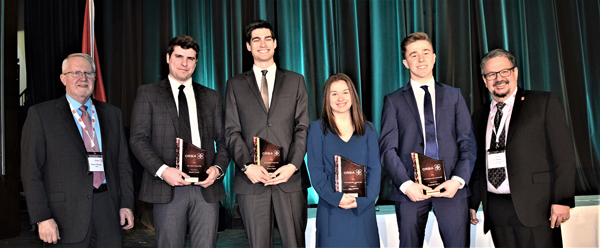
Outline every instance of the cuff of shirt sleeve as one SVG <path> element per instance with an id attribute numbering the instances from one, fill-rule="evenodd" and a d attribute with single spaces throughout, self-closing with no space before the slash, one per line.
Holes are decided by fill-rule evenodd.
<path id="1" fill-rule="evenodd" d="M 224 174 L 222 168 L 218 165 L 212 165 L 215 166 L 218 170 L 219 172 L 219 176 L 215 179 L 218 180 L 224 177 Z"/>
<path id="2" fill-rule="evenodd" d="M 459 189 L 460 189 L 464 188 L 465 184 L 465 181 L 460 177 L 456 176 L 452 176 L 452 178 L 450 179 L 458 181 L 460 184 Z"/>
<path id="3" fill-rule="evenodd" d="M 169 167 L 165 164 L 163 164 L 157 171 L 155 175 L 156 176 L 160 178 L 161 180 L 165 180 L 162 178 L 162 174 L 165 169 Z"/>
<path id="4" fill-rule="evenodd" d="M 413 181 L 409 180 L 407 181 L 406 181 L 403 183 L 402 184 L 399 189 L 400 189 L 400 190 L 402 193 L 406 194 L 405 192 L 409 186 L 413 183 L 414 183 Z"/>

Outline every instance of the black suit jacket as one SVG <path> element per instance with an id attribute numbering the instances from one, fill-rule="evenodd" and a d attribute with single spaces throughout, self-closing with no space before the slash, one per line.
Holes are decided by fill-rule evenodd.
<path id="1" fill-rule="evenodd" d="M 173 199 L 173 188 L 161 179 L 155 176 L 158 169 L 164 164 L 174 167 L 176 159 L 176 139 L 179 133 L 178 112 L 168 78 L 163 80 L 149 85 L 143 85 L 139 87 L 133 109 L 131 124 L 131 136 L 130 140 L 133 153 L 145 169 L 140 194 L 140 200 L 152 203 L 170 203 Z M 222 109 L 220 98 L 217 92 L 197 83 L 192 83 L 195 96 L 199 130 L 201 141 L 201 148 L 207 151 L 206 166 L 219 165 L 225 174 L 229 162 L 229 158 L 225 146 L 223 134 Z M 226 198 L 226 195 L 222 179 L 215 181 L 211 186 L 201 189 L 206 202 L 218 202 Z"/>
<path id="2" fill-rule="evenodd" d="M 506 153 L 508 177 L 513 204 L 519 220 L 524 225 L 530 227 L 549 225 L 550 208 L 552 204 L 559 204 L 574 207 L 575 179 L 575 157 L 574 148 L 569 128 L 567 124 L 564 112 L 556 96 L 548 92 L 528 91 L 518 88 L 506 140 Z M 473 120 L 476 139 L 479 145 L 475 168 L 471 180 L 471 187 L 473 194 L 470 200 L 470 209 L 477 209 L 480 202 L 483 202 L 484 217 L 488 215 L 486 194 L 487 190 L 486 165 L 486 132 L 490 107 L 489 101 L 473 114 Z M 484 232 L 490 229 L 489 223 L 484 221 Z"/>
<path id="3" fill-rule="evenodd" d="M 253 70 L 242 73 L 228 80 L 226 92 L 226 118 L 225 123 L 227 148 L 236 165 L 236 170 L 234 182 L 234 194 L 260 194 L 267 188 L 262 184 L 253 184 L 240 169 L 246 164 L 253 162 L 253 136 L 264 138 L 275 145 L 283 147 L 284 164 L 290 163 L 299 168 L 287 182 L 277 185 L 285 192 L 293 192 L 308 188 L 310 184 L 304 160 L 309 122 L 308 99 L 304 77 L 297 73 L 285 70 L 277 69 L 274 87 L 269 111 L 267 112 L 258 87 Z"/>
<path id="4" fill-rule="evenodd" d="M 68 243 L 81 242 L 86 236 L 91 216 L 92 206 L 93 174 L 88 173 L 88 162 L 84 143 L 70 110 L 67 99 L 63 97 L 36 105 L 29 109 L 27 118 L 23 127 L 21 146 L 21 175 L 31 222 L 32 224 L 53 218 L 58 225 L 61 238 L 61 242 Z M 122 123 L 121 111 L 108 103 L 93 101 L 96 107 L 102 140 L 102 147 L 105 176 L 115 214 L 114 218 L 119 218 L 119 208 L 125 208 L 134 209 L 132 173 L 126 139 Z"/>

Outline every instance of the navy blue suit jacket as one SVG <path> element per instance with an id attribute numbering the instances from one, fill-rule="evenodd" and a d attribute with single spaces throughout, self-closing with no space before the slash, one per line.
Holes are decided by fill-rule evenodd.
<path id="1" fill-rule="evenodd" d="M 390 198 L 395 201 L 411 201 L 408 197 L 399 190 L 400 185 L 408 180 L 414 181 L 414 174 L 411 156 L 411 152 L 424 153 L 424 140 L 421 122 L 416 102 L 411 84 L 409 83 L 403 87 L 385 96 L 382 114 L 380 149 L 382 166 L 390 176 L 394 185 Z M 469 112 L 464 99 L 459 89 L 435 82 L 435 118 L 439 158 L 444 161 L 447 179 L 451 179 L 452 176 L 457 176 L 463 179 L 467 185 L 469 181 L 476 157 L 476 144 Z M 458 190 L 454 197 L 459 198 L 468 197 L 469 190 L 465 187 Z"/>

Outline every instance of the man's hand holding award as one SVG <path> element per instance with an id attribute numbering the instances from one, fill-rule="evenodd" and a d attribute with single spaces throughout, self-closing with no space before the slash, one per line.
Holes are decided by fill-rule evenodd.
<path id="1" fill-rule="evenodd" d="M 454 182 L 446 183 L 446 176 L 445 172 L 444 161 L 435 159 L 419 153 L 413 152 L 411 155 L 413 162 L 414 175 L 416 184 L 417 183 L 421 185 L 411 185 L 407 191 L 410 189 L 414 191 L 415 188 L 422 190 L 423 195 L 432 196 L 445 192 L 447 187 L 454 187 Z M 454 180 L 450 180 L 455 182 Z"/>

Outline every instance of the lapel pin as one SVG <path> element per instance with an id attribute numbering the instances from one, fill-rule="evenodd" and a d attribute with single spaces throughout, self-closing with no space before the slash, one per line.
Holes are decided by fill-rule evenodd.
<path id="1" fill-rule="evenodd" d="M 523 96 L 521 99 L 521 101 L 524 101 L 525 97 Z"/>

